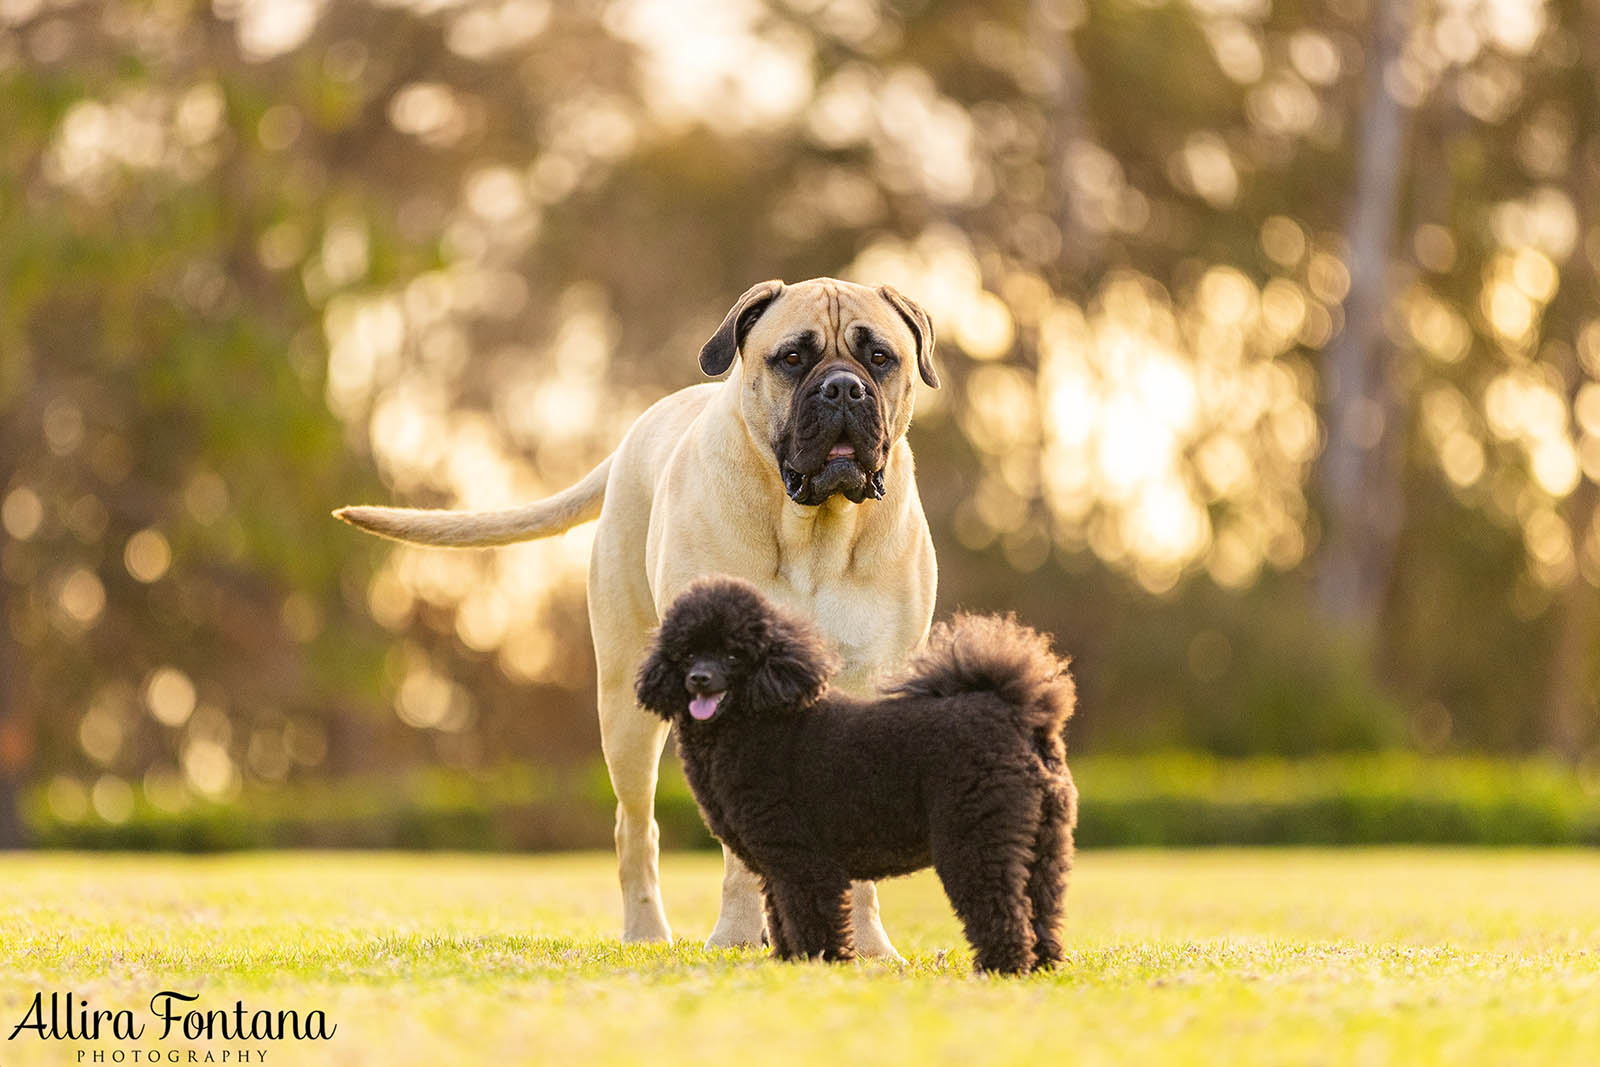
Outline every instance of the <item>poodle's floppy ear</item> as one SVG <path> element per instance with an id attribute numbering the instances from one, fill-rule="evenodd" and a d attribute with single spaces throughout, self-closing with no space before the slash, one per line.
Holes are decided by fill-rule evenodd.
<path id="1" fill-rule="evenodd" d="M 686 691 L 682 674 L 672 663 L 658 641 L 647 658 L 640 667 L 636 679 L 636 696 L 641 706 L 664 719 L 670 720 L 686 701 Z"/>
<path id="2" fill-rule="evenodd" d="M 769 630 L 768 649 L 748 683 L 748 701 L 758 710 L 792 710 L 809 706 L 820 698 L 835 667 L 834 660 L 821 641 L 813 632 L 786 619 L 774 619 Z"/>

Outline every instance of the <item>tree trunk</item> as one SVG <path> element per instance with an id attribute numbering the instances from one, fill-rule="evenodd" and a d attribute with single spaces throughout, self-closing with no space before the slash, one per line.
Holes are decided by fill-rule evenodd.
<path id="1" fill-rule="evenodd" d="M 1356 185 L 1346 229 L 1351 283 L 1344 307 L 1344 327 L 1326 351 L 1323 367 L 1327 440 L 1320 471 L 1324 535 L 1316 583 L 1317 602 L 1324 618 L 1369 638 L 1376 632 L 1390 575 L 1403 508 L 1394 376 L 1382 319 L 1391 288 L 1391 258 L 1404 176 L 1409 111 L 1387 91 L 1383 74 L 1398 57 L 1411 21 L 1411 0 L 1389 0 L 1375 5 L 1365 79 L 1365 105 L 1357 162 Z"/>
<path id="2" fill-rule="evenodd" d="M 1561 592 L 1558 604 L 1559 615 L 1540 719 L 1541 742 L 1571 764 L 1580 761 L 1591 731 L 1594 712 L 1594 696 L 1589 674 L 1595 635 L 1597 590 L 1576 566 Z M 1589 534 L 1600 493 L 1594 483 L 1586 478 L 1568 498 L 1564 510 L 1574 537 L 1574 549 L 1581 552 L 1583 541 Z"/>
<path id="3" fill-rule="evenodd" d="M 1600 174 L 1600 137 L 1592 131 L 1600 113 L 1600 66 L 1591 50 L 1582 50 L 1573 73 L 1572 100 L 1576 130 L 1586 131 L 1574 147 L 1565 185 L 1576 215 L 1578 241 L 1562 269 L 1560 289 L 1545 318 L 1547 331 L 1563 333 L 1569 342 L 1562 370 L 1570 411 L 1581 387 L 1590 380 L 1575 353 L 1578 332 L 1592 313 L 1596 292 L 1594 284 L 1596 264 L 1584 236 L 1590 233 L 1597 214 L 1593 198 L 1594 179 Z M 1558 599 L 1558 616 L 1539 721 L 1540 742 L 1570 763 L 1581 760 L 1595 727 L 1595 695 L 1591 676 L 1600 593 L 1580 566 L 1574 566 Z M 1561 506 L 1575 552 L 1581 554 L 1594 529 L 1600 489 L 1587 474 Z M 1600 28 L 1600 5 L 1594 0 L 1580 0 L 1573 10 L 1575 39 L 1592 41 Z"/>
<path id="4" fill-rule="evenodd" d="M 1035 91 L 1043 103 L 1049 123 L 1049 153 L 1050 199 L 1054 206 L 1053 218 L 1060 236 L 1060 250 L 1054 265 L 1068 291 L 1078 290 L 1098 266 L 1106 244 L 1105 234 L 1083 225 L 1077 203 L 1077 193 L 1068 175 L 1068 156 L 1081 145 L 1092 144 L 1094 138 L 1084 113 L 1088 81 L 1077 55 L 1071 19 L 1062 5 L 1046 0 L 1033 0 L 1028 9 L 1028 37 L 1033 47 Z"/>

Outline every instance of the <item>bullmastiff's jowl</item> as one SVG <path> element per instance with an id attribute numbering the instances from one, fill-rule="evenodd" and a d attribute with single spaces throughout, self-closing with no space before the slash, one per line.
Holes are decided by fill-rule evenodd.
<path id="1" fill-rule="evenodd" d="M 618 800 L 616 831 L 626 940 L 660 940 L 670 936 L 658 885 L 658 836 L 652 804 L 667 726 L 635 705 L 632 681 L 660 612 L 694 579 L 717 572 L 743 577 L 775 600 L 810 614 L 836 643 L 844 665 L 834 684 L 865 696 L 882 670 L 896 666 L 926 635 L 935 596 L 936 561 L 905 437 L 912 415 L 915 377 L 935 387 L 934 332 L 926 312 L 896 291 L 823 278 L 790 285 L 768 280 L 740 297 L 699 355 L 702 370 L 725 380 L 686 388 L 659 401 L 638 418 L 616 451 L 574 487 L 526 507 L 478 513 L 352 506 L 335 513 L 350 523 L 387 537 L 431 545 L 489 546 L 551 535 L 599 517 L 587 589 L 598 666 L 599 712 L 605 758 Z M 765 919 L 756 879 L 726 850 L 721 912 L 710 945 L 759 944 Z M 852 890 L 856 941 L 864 955 L 895 952 L 879 924 L 874 887 L 863 883 Z"/>

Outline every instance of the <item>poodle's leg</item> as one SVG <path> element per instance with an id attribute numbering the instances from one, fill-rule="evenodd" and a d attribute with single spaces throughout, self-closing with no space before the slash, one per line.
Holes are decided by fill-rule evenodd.
<path id="1" fill-rule="evenodd" d="M 974 951 L 974 965 L 979 971 L 1025 973 L 1033 966 L 1035 942 L 1032 909 L 1027 890 L 1034 859 L 1031 847 L 1037 835 L 1040 812 L 1038 797 L 1014 799 L 989 794 L 982 812 L 970 813 L 948 808 L 933 818 L 932 861 Z M 959 793 L 969 798 L 983 794 L 964 790 Z"/>
<path id="2" fill-rule="evenodd" d="M 813 868 L 786 872 L 768 879 L 767 887 L 773 909 L 778 918 L 776 927 L 781 933 L 774 941 L 776 954 L 781 959 L 821 959 L 832 962 L 853 959 L 855 954 L 851 936 L 847 905 L 849 882 L 842 874 L 829 874 Z"/>
<path id="3" fill-rule="evenodd" d="M 865 957 L 904 961 L 889 939 L 881 924 L 875 886 L 873 882 L 854 882 L 851 888 L 851 922 L 857 951 Z"/>
<path id="4" fill-rule="evenodd" d="M 846 907 L 850 883 L 847 871 L 819 849 L 804 823 L 785 802 L 762 802 L 760 796 L 746 799 L 745 825 L 739 830 L 740 849 L 762 873 L 763 879 L 751 878 L 758 890 L 764 882 L 769 904 L 779 921 L 774 942 L 781 958 L 821 956 L 829 960 L 855 957 Z"/>
<path id="5" fill-rule="evenodd" d="M 848 961 L 856 958 L 858 952 L 854 939 L 850 909 L 850 884 L 842 877 L 837 881 L 829 881 L 817 886 L 814 899 L 819 921 L 826 935 L 822 958 L 828 961 Z"/>
<path id="6" fill-rule="evenodd" d="M 1052 785 L 1046 794 L 1038 833 L 1033 846 L 1034 860 L 1027 886 L 1027 893 L 1032 905 L 1032 924 L 1035 940 L 1033 965 L 1035 969 L 1051 968 L 1063 959 L 1061 932 L 1064 901 L 1073 852 L 1074 799 L 1069 778 L 1065 785 Z"/>
<path id="7" fill-rule="evenodd" d="M 600 691 L 602 745 L 610 778 L 618 800 L 615 834 L 624 912 L 623 941 L 634 942 L 671 940 L 671 935 L 661 899 L 658 874 L 659 834 L 653 811 L 659 759 L 668 732 L 666 724 L 637 706 L 632 688 L 626 681 L 609 682 L 602 677 Z"/>
<path id="8" fill-rule="evenodd" d="M 764 929 L 764 911 L 760 880 L 734 853 L 724 846 L 724 875 L 722 885 L 721 907 L 716 925 L 706 943 L 708 947 L 761 946 Z"/>

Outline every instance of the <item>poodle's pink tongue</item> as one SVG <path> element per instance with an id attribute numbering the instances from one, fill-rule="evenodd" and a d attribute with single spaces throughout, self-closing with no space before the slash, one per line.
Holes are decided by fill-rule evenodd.
<path id="1" fill-rule="evenodd" d="M 716 712 L 725 693 L 721 692 L 713 694 L 693 697 L 690 702 L 689 709 L 691 716 L 695 719 L 701 721 L 709 720 Z"/>

